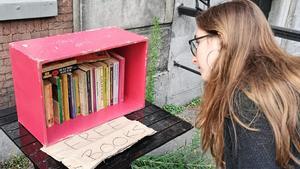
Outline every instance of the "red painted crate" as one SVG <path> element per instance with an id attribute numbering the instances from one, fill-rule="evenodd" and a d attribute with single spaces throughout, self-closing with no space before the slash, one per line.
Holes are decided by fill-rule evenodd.
<path id="1" fill-rule="evenodd" d="M 49 145 L 69 136 L 83 131 L 113 119 L 143 108 L 145 105 L 145 92 L 147 49 L 147 38 L 115 27 L 107 27 L 109 28 L 95 29 L 86 31 L 35 39 L 28 40 L 10 43 L 10 52 L 14 85 L 16 104 L 18 117 L 18 121 L 26 128 L 44 145 Z M 79 116 L 74 119 L 67 121 L 60 125 L 56 124 L 49 128 L 46 127 L 42 76 L 42 65 L 51 62 L 72 58 L 91 53 L 108 50 L 113 49 L 125 58 L 124 101 L 116 105 L 108 107 L 95 113 L 85 116 Z"/>

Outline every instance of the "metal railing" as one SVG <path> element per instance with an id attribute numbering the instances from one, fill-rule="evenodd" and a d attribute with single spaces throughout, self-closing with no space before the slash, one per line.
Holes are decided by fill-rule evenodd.
<path id="1" fill-rule="evenodd" d="M 295 41 L 300 42 L 300 31 L 282 27 L 276 26 L 271 25 L 272 30 L 275 36 L 278 37 L 285 39 L 291 40 Z M 194 8 L 187 7 L 182 4 L 177 8 L 179 16 L 180 15 L 184 15 L 192 17 L 195 17 L 199 11 L 200 12 L 204 11 L 204 10 L 199 8 L 199 4 L 197 3 L 196 2 L 196 7 Z M 195 73 L 201 75 L 199 72 L 188 67 L 180 64 L 174 61 L 174 66 L 176 66 L 184 69 L 193 73 Z M 206 3 L 206 4 L 210 5 L 210 4 L 209 0 L 207 0 Z M 198 2 L 197 0 L 195 1 Z M 201 2 L 203 3 L 202 0 Z"/>

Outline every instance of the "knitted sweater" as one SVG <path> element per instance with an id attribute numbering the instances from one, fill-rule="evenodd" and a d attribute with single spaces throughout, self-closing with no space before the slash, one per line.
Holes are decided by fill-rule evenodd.
<path id="1" fill-rule="evenodd" d="M 279 169 L 280 167 L 276 164 L 275 141 L 273 132 L 271 127 L 268 122 L 263 113 L 259 112 L 257 106 L 242 92 L 238 92 L 235 98 L 236 107 L 239 118 L 244 124 L 250 124 L 250 127 L 259 129 L 259 131 L 252 131 L 248 130 L 241 126 L 237 123 L 233 123 L 230 118 L 225 118 L 224 127 L 224 160 L 226 164 L 226 169 Z M 300 153 L 296 151 L 294 145 L 291 149 L 294 155 L 300 160 Z M 289 164 L 290 164 L 290 168 L 300 169 L 300 166 L 296 164 L 291 160 Z M 235 132 L 233 131 L 235 126 Z"/>

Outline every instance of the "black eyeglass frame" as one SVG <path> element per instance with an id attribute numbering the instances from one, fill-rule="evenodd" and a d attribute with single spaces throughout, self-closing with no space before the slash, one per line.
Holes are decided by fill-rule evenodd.
<path id="1" fill-rule="evenodd" d="M 197 51 L 197 47 L 194 42 L 193 44 L 193 41 L 196 41 L 207 37 L 211 37 L 215 35 L 211 34 L 206 34 L 208 35 L 204 35 L 199 37 L 194 36 L 196 37 L 192 39 L 188 41 L 188 42 L 190 46 L 191 54 L 192 52 L 193 56 L 196 56 L 196 53 L 195 53 L 194 54 L 193 48 L 193 46 L 196 50 L 195 52 L 196 52 Z"/>

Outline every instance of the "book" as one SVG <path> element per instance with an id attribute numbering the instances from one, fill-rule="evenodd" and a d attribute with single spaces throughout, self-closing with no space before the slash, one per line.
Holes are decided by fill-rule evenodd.
<path id="1" fill-rule="evenodd" d="M 118 94 L 119 92 L 119 97 L 118 101 L 121 102 L 125 101 L 124 100 L 124 83 L 125 67 L 125 58 L 115 52 L 111 51 L 109 53 L 111 56 L 119 61 L 119 89 Z"/>
<path id="2" fill-rule="evenodd" d="M 64 115 L 64 121 L 66 121 L 70 120 L 69 103 L 68 87 L 68 78 L 67 74 L 63 74 L 61 75 L 62 81 L 62 87 L 63 99 Z"/>
<path id="3" fill-rule="evenodd" d="M 92 104 L 92 100 L 91 85 L 91 71 L 89 67 L 84 64 L 80 64 L 82 65 L 79 65 L 79 69 L 85 72 L 86 80 L 87 96 L 87 102 L 88 112 L 89 114 L 93 112 L 92 107 L 93 107 Z"/>
<path id="4" fill-rule="evenodd" d="M 99 111 L 99 110 L 104 108 L 104 85 L 105 81 L 104 76 L 104 66 L 105 64 L 101 62 L 97 62 L 92 64 L 96 66 L 96 84 L 97 88 L 96 86 L 97 104 L 97 111 Z"/>
<path id="5" fill-rule="evenodd" d="M 79 89 L 80 105 L 80 114 L 84 115 L 85 116 L 89 114 L 88 105 L 88 99 L 87 82 L 87 74 L 84 70 L 80 69 L 79 69 L 75 71 L 78 75 L 79 83 Z"/>
<path id="6" fill-rule="evenodd" d="M 72 120 L 73 119 L 76 117 L 76 110 L 75 103 L 76 99 L 75 101 L 74 90 L 74 84 L 73 77 L 71 73 L 69 73 L 67 74 L 68 82 L 68 93 L 69 109 L 69 116 Z"/>
<path id="7" fill-rule="evenodd" d="M 62 85 L 61 78 L 58 76 L 53 77 L 49 78 L 49 80 L 52 84 L 53 103 L 54 107 L 54 117 L 55 123 L 60 124 L 62 124 L 64 120 L 63 107 L 63 102 L 62 89 Z"/>
<path id="8" fill-rule="evenodd" d="M 42 69 L 42 73 L 57 69 L 61 68 L 66 67 L 77 64 L 77 60 L 73 59 L 71 60 L 64 60 L 56 62 L 54 62 L 47 64 L 43 65 Z"/>
<path id="9" fill-rule="evenodd" d="M 60 76 L 58 75 L 66 73 L 70 73 L 72 72 L 78 68 L 78 65 L 71 65 L 69 66 L 68 66 L 52 70 L 48 71 L 42 73 L 42 78 L 45 79 L 55 76 Z"/>
<path id="10" fill-rule="evenodd" d="M 96 52 L 98 53 L 93 53 L 79 56 L 76 58 L 77 62 L 77 64 L 90 63 L 98 62 L 101 61 L 105 60 L 109 58 L 110 57 L 103 52 Z"/>
<path id="11" fill-rule="evenodd" d="M 114 105 L 118 103 L 118 98 L 119 74 L 119 61 L 117 59 L 111 58 L 107 60 L 105 60 L 105 64 L 106 62 L 108 66 L 109 64 L 110 74 L 110 105 Z"/>
<path id="12" fill-rule="evenodd" d="M 75 100 L 76 106 L 76 116 L 81 114 L 80 102 L 79 87 L 79 76 L 77 72 L 74 72 L 73 74 L 75 89 L 75 96 L 76 100 L 75 98 L 76 102 Z"/>
<path id="13" fill-rule="evenodd" d="M 52 84 L 47 80 L 44 80 L 43 83 L 44 95 L 44 99 L 45 111 L 46 123 L 47 127 L 49 127 L 53 126 L 54 122 L 54 116 L 53 118 L 54 114 L 53 105 L 52 88 Z"/>

